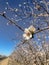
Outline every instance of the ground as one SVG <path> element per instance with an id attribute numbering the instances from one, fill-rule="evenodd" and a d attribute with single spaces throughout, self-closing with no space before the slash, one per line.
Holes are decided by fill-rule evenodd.
<path id="1" fill-rule="evenodd" d="M 0 61 L 0 65 L 7 65 L 8 63 L 9 58 L 5 58 L 7 59 L 2 59 L 4 60 Z"/>

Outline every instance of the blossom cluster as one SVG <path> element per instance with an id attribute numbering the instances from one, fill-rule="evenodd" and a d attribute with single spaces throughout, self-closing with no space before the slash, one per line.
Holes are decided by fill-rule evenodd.
<path id="1" fill-rule="evenodd" d="M 32 36 L 36 30 L 36 29 L 32 24 L 29 28 L 25 28 L 23 36 L 25 39 L 26 40 L 30 40 L 28 39 L 32 38 Z"/>

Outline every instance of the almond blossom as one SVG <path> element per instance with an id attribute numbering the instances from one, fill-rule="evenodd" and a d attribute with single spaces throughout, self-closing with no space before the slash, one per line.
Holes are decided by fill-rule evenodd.
<path id="1" fill-rule="evenodd" d="M 32 25 L 27 29 L 32 33 L 34 33 L 36 30 L 36 28 Z"/>
<path id="2" fill-rule="evenodd" d="M 32 36 L 36 30 L 34 26 L 31 25 L 29 28 L 25 28 L 23 36 L 25 39 L 26 40 L 28 40 L 32 38 Z"/>
<path id="3" fill-rule="evenodd" d="M 27 40 L 28 40 L 33 37 L 32 36 L 32 35 L 30 31 L 26 28 L 24 32 L 25 32 L 23 35 L 23 37 Z"/>

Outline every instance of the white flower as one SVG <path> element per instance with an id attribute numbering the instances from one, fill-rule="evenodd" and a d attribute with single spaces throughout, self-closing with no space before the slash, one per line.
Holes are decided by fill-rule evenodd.
<path id="1" fill-rule="evenodd" d="M 26 2 L 23 3 L 26 4 Z"/>
<path id="2" fill-rule="evenodd" d="M 31 33 L 34 33 L 36 31 L 35 27 L 31 25 L 28 29 Z"/>
<path id="3" fill-rule="evenodd" d="M 14 16 L 17 17 L 17 15 Z"/>
<path id="4" fill-rule="evenodd" d="M 19 4 L 19 8 L 20 7 L 23 5 Z"/>
<path id="5" fill-rule="evenodd" d="M 29 28 L 25 28 L 23 36 L 26 40 L 30 40 L 28 39 L 32 38 L 32 36 L 36 30 L 34 26 L 33 28 L 32 24 Z"/>
<path id="6" fill-rule="evenodd" d="M 25 32 L 23 35 L 23 37 L 27 40 L 28 40 L 33 37 L 32 36 L 32 35 L 28 29 L 26 28 L 24 32 Z"/>
<path id="7" fill-rule="evenodd" d="M 5 3 L 8 5 L 8 2 Z"/>
<path id="8" fill-rule="evenodd" d="M 15 11 L 17 12 L 18 10 L 16 7 Z"/>
<path id="9" fill-rule="evenodd" d="M 26 27 L 24 31 L 26 33 L 30 32 Z"/>
<path id="10" fill-rule="evenodd" d="M 7 7 L 5 7 L 5 10 L 7 10 Z"/>
<path id="11" fill-rule="evenodd" d="M 5 14 L 6 12 L 7 11 L 2 12 Z"/>

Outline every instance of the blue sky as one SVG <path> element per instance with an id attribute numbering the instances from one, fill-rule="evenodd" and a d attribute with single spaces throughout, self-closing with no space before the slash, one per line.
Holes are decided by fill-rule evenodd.
<path id="1" fill-rule="evenodd" d="M 17 42 L 18 44 L 18 39 L 16 38 L 16 41 L 11 40 L 16 37 L 16 30 L 17 31 L 15 27 L 13 26 L 8 25 L 10 26 L 8 26 L 6 25 L 8 21 L 2 17 L 0 15 L 0 54 L 4 55 L 8 55 L 12 53 L 10 52 L 12 52 L 14 47 Z M 6 6 L 6 2 L 8 1 L 11 7 L 14 7 L 16 5 L 17 6 L 19 0 L 15 1 L 17 0 L 0 0 L 0 12 L 4 11 Z M 18 32 L 20 32 L 19 30 Z"/>
<path id="2" fill-rule="evenodd" d="M 12 26 L 7 26 L 6 23 L 7 23 L 1 16 L 0 18 L 0 54 L 7 55 L 9 55 L 12 50 L 12 48 L 13 48 L 15 44 L 13 40 L 12 42 L 12 38 L 15 38 L 16 34 L 14 33 L 16 32 L 14 26 L 12 29 Z M 17 41 L 16 42 L 17 44 Z"/>

